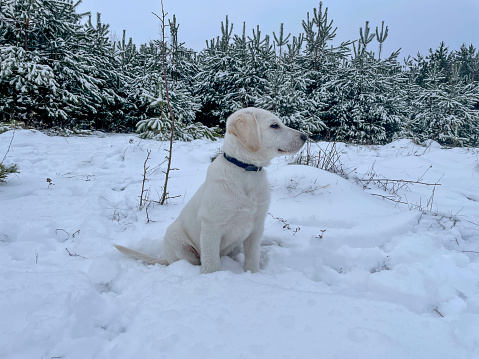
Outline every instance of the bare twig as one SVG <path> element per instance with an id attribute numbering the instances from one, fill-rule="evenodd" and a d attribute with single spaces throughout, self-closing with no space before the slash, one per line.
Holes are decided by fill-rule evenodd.
<path id="1" fill-rule="evenodd" d="M 67 249 L 69 248 L 65 248 L 69 256 L 74 257 L 79 257 L 85 259 L 87 258 L 85 257 L 77 254 L 73 254 Z"/>
<path id="2" fill-rule="evenodd" d="M 468 222 L 474 225 L 479 226 L 479 224 L 476 223 L 469 220 L 465 220 Z"/>
<path id="3" fill-rule="evenodd" d="M 440 312 L 439 311 L 437 308 L 434 308 L 434 311 L 442 317 L 444 317 L 444 315 Z"/>
<path id="4" fill-rule="evenodd" d="M 143 175 L 142 186 L 140 198 L 140 210 L 143 206 L 143 203 L 145 199 L 143 198 L 146 191 L 148 191 L 149 190 L 145 190 L 145 183 L 147 180 L 147 174 L 149 167 L 147 164 L 148 161 L 151 153 L 151 150 L 147 150 L 147 156 L 144 163 L 144 168 Z"/>
<path id="5" fill-rule="evenodd" d="M 273 214 L 269 213 L 268 213 L 272 218 L 277 220 L 283 224 L 283 229 L 291 229 L 290 224 L 291 223 L 289 223 L 284 219 L 279 217 L 275 217 Z"/>
<path id="6" fill-rule="evenodd" d="M 10 141 L 9 145 L 5 154 L 1 162 L 0 163 L 0 164 L 4 164 L 2 163 L 4 162 L 6 158 L 8 153 L 9 153 L 14 137 L 15 133 L 15 129 L 13 129 L 12 137 Z"/>
<path id="7" fill-rule="evenodd" d="M 432 167 L 432 165 L 430 165 L 423 174 L 419 177 L 418 181 L 421 181 L 426 174 Z"/>
<path id="8" fill-rule="evenodd" d="M 426 207 L 429 212 L 432 212 L 432 206 L 433 206 L 435 191 L 436 187 L 435 184 L 432 190 L 432 193 L 430 197 L 427 202 Z"/>
<path id="9" fill-rule="evenodd" d="M 148 207 L 150 206 L 146 206 L 145 208 L 147 219 L 147 223 L 150 223 L 149 213 L 148 212 Z"/>
<path id="10" fill-rule="evenodd" d="M 318 149 L 318 153 L 311 151 L 311 142 L 308 138 L 307 144 L 304 150 L 299 153 L 295 160 L 296 163 L 310 166 L 322 169 L 332 173 L 335 173 L 339 175 L 344 178 L 348 178 L 341 162 L 341 157 L 342 153 L 338 150 L 336 142 L 329 142 L 324 149 L 320 147 L 318 143 L 316 143 Z"/>
<path id="11" fill-rule="evenodd" d="M 316 238 L 321 239 L 323 239 L 324 233 L 327 231 L 325 230 L 320 230 L 321 233 L 317 236 L 316 237 Z"/>
<path id="12" fill-rule="evenodd" d="M 418 181 L 406 180 L 384 179 L 380 178 L 360 179 L 358 177 L 358 181 L 371 182 L 393 182 L 411 184 L 420 184 L 430 186 L 437 186 L 442 185 L 439 183 L 427 183 Z"/>
<path id="13" fill-rule="evenodd" d="M 410 209 L 416 209 L 423 211 L 432 212 L 433 208 L 436 187 L 442 185 L 438 182 L 443 178 L 441 177 L 436 183 L 428 183 L 421 180 L 431 167 L 431 165 L 416 181 L 412 180 L 396 179 L 382 178 L 378 177 L 374 169 L 374 163 L 370 169 L 366 174 L 370 178 L 356 178 L 356 181 L 360 183 L 364 189 L 370 189 L 370 184 L 372 184 L 390 194 L 391 195 L 373 194 L 372 195 L 400 204 L 408 205 Z M 420 202 L 419 204 L 411 204 L 407 199 L 405 194 L 400 195 L 400 191 L 403 190 L 408 191 L 411 185 L 417 185 L 433 186 L 432 192 L 425 205 Z"/>
<path id="14" fill-rule="evenodd" d="M 59 233 L 57 232 L 60 231 L 64 232 L 67 236 L 67 237 L 64 241 L 68 240 L 70 237 L 70 235 L 66 230 L 62 229 L 56 229 L 55 232 L 55 234 Z"/>
<path id="15" fill-rule="evenodd" d="M 288 229 L 288 230 L 292 229 L 290 226 L 291 223 L 288 223 L 287 220 L 286 220 L 282 218 L 273 216 L 271 213 L 268 213 L 272 218 L 277 220 L 283 224 L 283 229 Z M 296 227 L 293 231 L 293 235 L 294 235 L 302 229 L 300 227 Z"/>
<path id="16" fill-rule="evenodd" d="M 410 204 L 408 202 L 404 202 L 400 200 L 397 199 L 396 196 L 387 196 L 379 194 L 371 193 L 371 195 L 379 197 L 396 203 L 408 205 Z"/>
<path id="17" fill-rule="evenodd" d="M 62 241 L 64 242 L 71 238 L 75 238 L 76 235 L 80 233 L 80 230 L 75 231 L 71 236 L 66 230 L 60 228 L 55 230 L 55 234 L 58 234 L 59 230 L 60 232 L 64 232 L 67 236 L 67 238 Z"/>

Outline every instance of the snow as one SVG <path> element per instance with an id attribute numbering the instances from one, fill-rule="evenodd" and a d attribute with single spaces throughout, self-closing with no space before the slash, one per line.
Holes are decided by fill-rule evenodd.
<path id="1" fill-rule="evenodd" d="M 203 181 L 210 160 L 222 143 L 202 140 L 174 144 L 173 171 L 169 184 L 170 201 L 167 206 L 150 205 L 147 212 L 138 208 L 146 150 L 152 150 L 146 187 L 152 201 L 160 198 L 167 143 L 140 139 L 135 135 L 94 135 L 83 137 L 49 137 L 37 131 L 17 130 L 5 163 L 17 163 L 21 171 L 0 188 L 0 358 L 347 358 L 479 358 L 479 151 L 475 149 L 442 149 L 436 142 L 422 148 L 404 139 L 385 146 L 355 146 L 338 144 L 342 162 L 350 180 L 316 168 L 289 164 L 290 158 L 277 158 L 267 170 L 271 185 L 272 201 L 263 239 L 260 273 L 242 273 L 242 255 L 222 258 L 222 271 L 202 276 L 199 268 L 183 261 L 167 266 L 148 266 L 128 258 L 114 249 L 114 242 L 160 256 L 163 233 Z M 381 178 L 441 184 L 437 186 L 410 184 L 399 189 L 394 197 L 408 204 L 401 204 L 373 195 L 392 196 L 371 182 L 365 188 L 353 178 L 371 178 L 372 173 Z M 7 153 L 12 131 L 0 135 L 0 157 Z"/>

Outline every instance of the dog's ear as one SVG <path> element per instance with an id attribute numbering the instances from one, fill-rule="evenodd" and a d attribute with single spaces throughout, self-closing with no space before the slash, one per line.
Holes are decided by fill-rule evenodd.
<path id="1" fill-rule="evenodd" d="M 246 112 L 237 115 L 233 118 L 231 120 L 228 126 L 227 131 L 237 137 L 240 142 L 251 152 L 255 152 L 259 151 L 261 144 L 260 138 L 259 127 L 254 113 L 250 112 Z"/>

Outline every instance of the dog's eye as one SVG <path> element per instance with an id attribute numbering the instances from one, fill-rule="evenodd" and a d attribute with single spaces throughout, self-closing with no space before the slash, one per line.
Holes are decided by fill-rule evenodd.
<path id="1" fill-rule="evenodd" d="M 273 124 L 269 127 L 276 129 L 278 129 L 280 126 L 276 123 Z"/>

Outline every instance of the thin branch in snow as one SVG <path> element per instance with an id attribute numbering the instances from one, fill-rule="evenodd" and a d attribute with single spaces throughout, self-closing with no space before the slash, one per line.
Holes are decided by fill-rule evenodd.
<path id="1" fill-rule="evenodd" d="M 1 164 L 3 164 L 11 148 L 12 143 L 15 135 L 15 129 L 13 129 L 13 131 L 11 139 L 9 145 L 5 154 L 1 162 L 0 163 Z"/>

